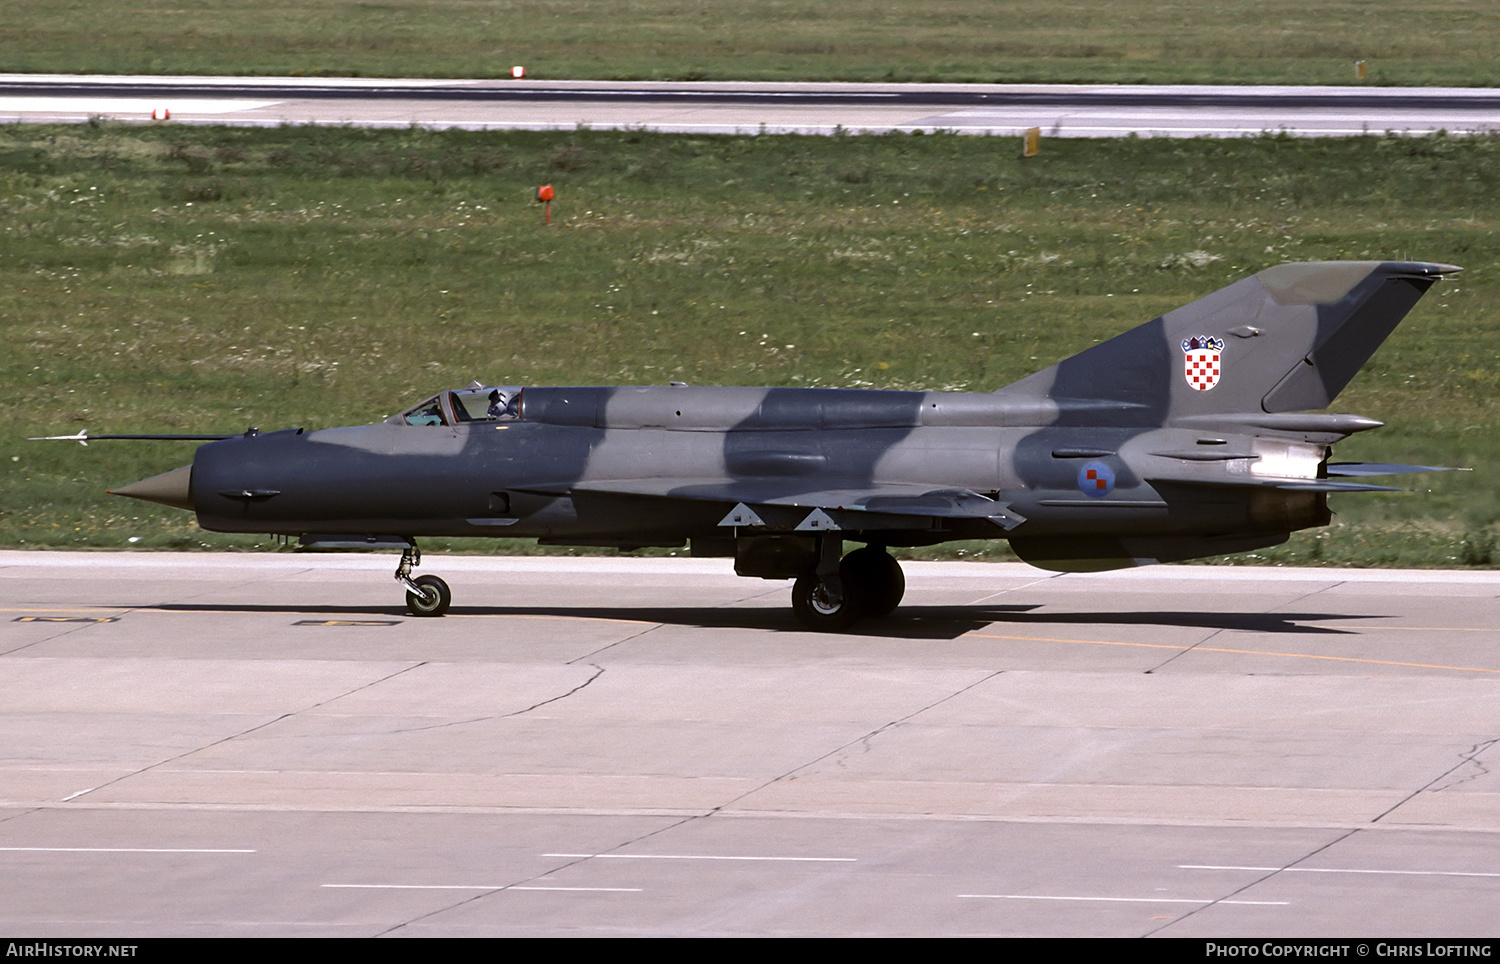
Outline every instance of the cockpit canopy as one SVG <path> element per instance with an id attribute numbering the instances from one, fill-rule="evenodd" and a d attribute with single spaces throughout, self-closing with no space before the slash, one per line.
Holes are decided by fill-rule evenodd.
<path id="1" fill-rule="evenodd" d="M 424 426 L 441 425 L 456 425 L 474 422 L 491 422 L 503 420 L 517 420 L 520 416 L 520 401 L 522 388 L 518 386 L 475 386 L 442 392 L 388 419 L 399 424 Z"/>

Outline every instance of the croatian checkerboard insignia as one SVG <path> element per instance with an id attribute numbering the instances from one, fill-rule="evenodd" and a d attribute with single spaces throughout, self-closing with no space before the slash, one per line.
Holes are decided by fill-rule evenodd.
<path id="1" fill-rule="evenodd" d="M 1218 384 L 1222 371 L 1222 356 L 1224 341 L 1218 338 L 1202 336 L 1193 336 L 1182 340 L 1181 345 L 1184 355 L 1184 372 L 1188 385 L 1196 391 L 1209 391 Z"/>

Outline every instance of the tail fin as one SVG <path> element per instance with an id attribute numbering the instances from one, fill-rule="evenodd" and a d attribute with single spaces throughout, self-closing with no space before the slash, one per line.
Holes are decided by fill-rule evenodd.
<path id="1" fill-rule="evenodd" d="M 1339 394 L 1426 290 L 1444 275 L 1461 269 L 1449 265 L 1408 262 L 1306 262 L 1271 267 L 1008 386 L 1000 392 L 1092 401 L 1095 405 L 1060 405 L 1066 423 L 1070 407 L 1088 424 L 1161 425 L 1176 417 L 1255 412 L 1272 413 L 1324 408 Z M 1117 404 L 1116 412 L 1100 412 L 1099 401 Z"/>

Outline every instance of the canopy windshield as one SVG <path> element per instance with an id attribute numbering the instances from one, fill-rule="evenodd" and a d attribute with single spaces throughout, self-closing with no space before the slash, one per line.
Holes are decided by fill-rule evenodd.
<path id="1" fill-rule="evenodd" d="M 438 394 L 398 414 L 392 420 L 409 425 L 429 426 L 518 419 L 521 386 L 487 386 L 452 390 Z"/>

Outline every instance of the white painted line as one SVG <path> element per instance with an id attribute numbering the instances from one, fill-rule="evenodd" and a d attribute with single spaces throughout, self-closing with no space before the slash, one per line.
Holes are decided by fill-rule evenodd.
<path id="1" fill-rule="evenodd" d="M 347 87 L 354 89 L 369 87 L 481 86 L 468 79 L 386 78 L 309 78 L 250 76 L 60 74 L 0 73 L 0 83 L 65 83 L 70 85 L 130 83 L 159 85 L 236 86 L 270 83 L 277 86 L 318 88 Z M 1459 95 L 1476 93 L 1473 88 L 1455 88 Z M 548 86 L 546 82 L 533 82 L 531 86 Z M 1333 91 L 1343 91 L 1347 88 L 1327 88 Z M 551 86 L 570 86 L 554 82 Z"/>
<path id="2" fill-rule="evenodd" d="M 1262 906 L 1283 906 L 1289 903 L 1285 901 L 1247 901 L 1204 899 L 1152 898 L 1065 896 L 993 894 L 957 894 L 959 898 L 1069 901 L 1092 902 L 1165 903 L 1199 904 L 1197 905 L 1226 904 Z"/>
<path id="3" fill-rule="evenodd" d="M 1207 870 L 1220 870 L 1266 872 L 1350 874 L 1431 876 L 1500 878 L 1500 872 L 1471 872 L 1382 869 L 1352 869 L 1297 867 L 1280 868 L 1276 867 L 1194 865 L 1178 865 L 1178 869 Z"/>
<path id="4" fill-rule="evenodd" d="M 125 848 L 89 847 L 36 847 L 0 846 L 0 852 L 116 853 L 183 853 L 206 854 L 242 854 L 257 853 L 252 849 L 188 848 Z"/>
<path id="5" fill-rule="evenodd" d="M 858 858 L 838 857 L 803 857 L 757 856 L 687 855 L 638 854 L 605 853 L 601 854 L 567 853 L 544 853 L 542 857 L 564 858 L 625 859 L 696 860 L 808 862 L 856 862 Z"/>
<path id="6" fill-rule="evenodd" d="M 550 891 L 573 892 L 642 892 L 643 888 L 525 886 L 515 885 L 423 885 L 397 884 L 353 884 L 323 883 L 320 887 L 335 889 L 381 889 L 404 890 L 466 890 L 489 891 Z"/>
<path id="7" fill-rule="evenodd" d="M 48 112 L 114 114 L 124 113 L 139 114 L 149 117 L 155 108 L 167 107 L 174 114 L 212 114 L 233 113 L 267 108 L 280 102 L 272 100 L 187 99 L 176 96 L 145 98 L 113 97 L 104 96 L 84 97 L 29 96 L 25 97 L 8 96 L 0 98 L 0 113 L 9 114 L 44 113 Z"/>

